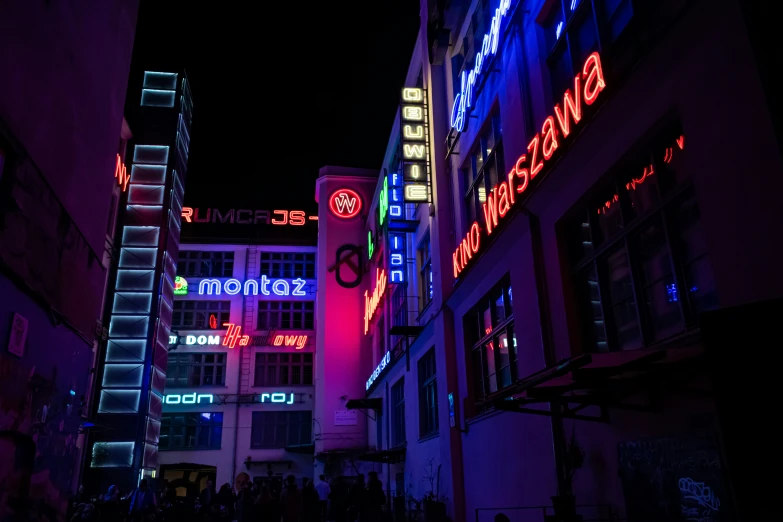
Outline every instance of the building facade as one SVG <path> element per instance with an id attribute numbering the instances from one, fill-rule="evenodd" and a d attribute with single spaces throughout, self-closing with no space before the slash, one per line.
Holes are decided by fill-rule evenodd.
<path id="1" fill-rule="evenodd" d="M 346 407 L 367 413 L 365 451 L 355 458 L 376 470 L 400 508 L 430 495 L 455 520 L 490 520 L 501 511 L 515 521 L 541 520 L 544 513 L 576 511 L 589 519 L 665 520 L 734 518 L 733 484 L 722 455 L 715 403 L 705 368 L 702 320 L 713 311 L 782 297 L 783 282 L 774 260 L 779 247 L 764 234 L 783 222 L 783 211 L 775 199 L 781 184 L 781 154 L 740 2 L 543 0 L 530 2 L 503 0 L 483 2 L 421 2 L 421 27 L 385 156 L 373 189 L 331 167 L 317 188 L 322 217 L 319 257 L 340 260 L 331 230 L 338 230 L 363 258 L 349 313 L 339 322 L 319 322 L 319 341 L 328 346 L 341 341 L 360 367 L 361 390 L 350 396 Z M 318 310 L 335 308 L 342 298 L 319 292 Z M 363 210 L 355 216 L 345 210 L 352 190 Z M 319 284 L 344 284 L 331 270 Z"/>
<path id="2" fill-rule="evenodd" d="M 136 486 L 141 478 L 156 478 L 158 447 L 173 304 L 175 271 L 180 239 L 180 219 L 188 161 L 192 123 L 193 105 L 189 82 L 185 73 L 144 71 L 142 77 L 132 79 L 133 90 L 127 102 L 127 113 L 135 132 L 128 146 L 130 162 L 127 166 L 118 159 L 117 170 L 123 181 L 116 241 L 112 253 L 111 293 L 107 296 L 101 346 L 95 372 L 97 379 L 88 432 L 89 466 L 85 481 L 89 488 L 101 489 L 109 482 L 126 492 Z"/>
<path id="3" fill-rule="evenodd" d="M 131 133 L 123 114 L 139 2 L 110 1 L 61 6 L 21 2 L 3 6 L 0 61 L 5 79 L 0 86 L 0 443 L 4 457 L 0 472 L 3 510 L 10 518 L 62 520 L 66 515 L 69 496 L 77 489 L 85 447 L 84 428 L 94 377 L 92 373 L 100 340 L 102 307 L 110 262 L 104 247 L 113 241 L 117 194 L 121 191 L 116 166 L 124 157 L 124 145 Z M 98 75 L 82 74 L 87 71 L 101 71 Z"/>
<path id="4" fill-rule="evenodd" d="M 232 484 L 239 473 L 245 472 L 256 482 L 279 480 L 291 473 L 300 479 L 313 477 L 313 411 L 315 402 L 315 333 L 316 249 L 314 245 L 203 244 L 186 243 L 179 252 L 160 439 L 160 476 L 182 496 L 196 496 L 211 479 L 215 485 Z M 187 210 L 183 215 L 183 227 L 189 216 Z"/>

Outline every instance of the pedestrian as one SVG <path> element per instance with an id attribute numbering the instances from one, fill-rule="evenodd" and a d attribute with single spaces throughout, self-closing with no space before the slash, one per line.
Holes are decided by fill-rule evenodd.
<path id="1" fill-rule="evenodd" d="M 286 479 L 286 483 L 285 487 L 281 493 L 280 502 L 283 522 L 300 522 L 303 509 L 303 496 L 301 491 L 297 488 L 295 475 L 289 475 Z"/>
<path id="2" fill-rule="evenodd" d="M 318 494 L 321 514 L 321 521 L 326 522 L 327 518 L 327 513 L 328 501 L 331 489 L 329 485 L 325 480 L 325 475 L 321 474 L 319 477 L 319 481 L 315 484 L 315 489 Z"/>
<path id="3" fill-rule="evenodd" d="M 131 522 L 144 522 L 150 518 L 154 517 L 155 511 L 157 507 L 157 502 L 155 494 L 149 489 L 147 479 L 142 479 L 139 484 L 139 487 L 134 490 L 130 496 L 129 514 Z"/>

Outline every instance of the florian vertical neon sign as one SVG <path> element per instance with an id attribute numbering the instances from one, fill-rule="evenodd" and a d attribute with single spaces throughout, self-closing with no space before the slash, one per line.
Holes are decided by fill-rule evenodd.
<path id="1" fill-rule="evenodd" d="M 475 61 L 472 68 L 464 69 L 460 77 L 460 91 L 454 100 L 451 117 L 451 127 L 459 132 L 463 130 L 468 113 L 472 106 L 474 90 L 479 82 L 489 63 L 496 54 L 498 48 L 501 29 L 504 19 L 509 11 L 511 0 L 500 0 L 499 5 L 495 10 L 489 26 L 489 32 L 484 35 L 481 45 L 476 54 Z"/>
<path id="2" fill-rule="evenodd" d="M 406 254 L 406 234 L 397 232 L 388 232 L 389 245 L 390 283 L 403 283 L 407 279 Z"/>
<path id="3" fill-rule="evenodd" d="M 366 290 L 364 294 L 365 300 L 364 323 L 364 330 L 365 336 L 369 331 L 369 326 L 378 308 L 378 306 L 385 292 L 387 285 L 387 278 L 385 270 L 378 268 L 376 270 L 376 282 L 375 287 L 371 295 Z"/>
<path id="4" fill-rule="evenodd" d="M 596 52 L 587 57 L 581 72 L 574 77 L 574 91 L 567 89 L 564 95 L 562 105 L 556 104 L 554 108 L 554 115 L 546 118 L 539 133 L 534 136 L 527 147 L 527 153 L 521 155 L 507 175 L 507 179 L 500 182 L 487 194 L 483 206 L 484 230 L 487 236 L 491 235 L 509 213 L 511 208 L 522 199 L 517 197 L 533 187 L 536 179 L 544 170 L 560 145 L 560 140 L 566 140 L 583 118 L 582 102 L 588 106 L 592 105 L 606 86 L 599 54 Z M 466 237 L 462 240 L 452 255 L 454 277 L 457 278 L 480 248 L 482 229 L 477 220 L 471 226 Z"/>

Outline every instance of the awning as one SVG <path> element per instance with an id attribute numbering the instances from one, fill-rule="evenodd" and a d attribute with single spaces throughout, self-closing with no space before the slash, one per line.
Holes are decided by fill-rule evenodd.
<path id="1" fill-rule="evenodd" d="M 391 464 L 399 463 L 405 460 L 406 448 L 403 446 L 401 447 L 378 451 L 364 453 L 358 456 L 356 460 L 372 462 Z"/>
<path id="2" fill-rule="evenodd" d="M 307 454 L 314 455 L 315 445 L 311 443 L 312 444 L 306 444 L 286 446 L 285 451 L 292 453 Z"/>
<path id="3" fill-rule="evenodd" d="M 642 350 L 583 355 L 573 357 L 525 377 L 510 387 L 487 397 L 479 406 L 491 405 L 498 409 L 513 412 L 604 422 L 608 421 L 609 408 L 641 411 L 655 411 L 657 406 L 657 396 L 663 382 L 667 390 L 680 389 L 701 394 L 709 394 L 709 390 L 689 390 L 687 383 L 702 366 L 704 353 L 701 346 L 654 350 Z"/>
<path id="4" fill-rule="evenodd" d="M 346 404 L 346 408 L 350 410 L 352 409 L 361 410 L 370 410 L 380 411 L 382 408 L 382 398 L 361 398 L 359 399 L 352 399 L 348 400 Z"/>

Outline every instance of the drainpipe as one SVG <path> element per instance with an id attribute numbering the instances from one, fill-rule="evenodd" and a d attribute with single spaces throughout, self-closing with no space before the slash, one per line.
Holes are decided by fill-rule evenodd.
<path id="1" fill-rule="evenodd" d="M 545 265 L 543 257 L 543 244 L 541 235 L 540 222 L 537 216 L 528 211 L 524 211 L 528 218 L 532 247 L 534 267 L 541 333 L 546 366 L 550 367 L 557 363 L 557 359 L 552 340 L 551 325 L 549 318 L 549 309 Z M 562 417 L 552 414 L 551 419 L 551 424 L 558 490 L 558 495 L 565 482 L 564 459 L 566 444 L 565 430 Z M 550 402 L 550 412 L 559 413 L 560 407 L 556 402 Z"/>
<path id="2" fill-rule="evenodd" d="M 237 400 L 235 406 L 234 429 L 234 438 L 232 454 L 232 464 L 231 483 L 233 486 L 237 473 L 237 460 L 238 444 L 239 422 L 239 411 L 240 403 L 238 399 L 241 390 L 242 368 L 242 357 L 244 357 L 244 349 L 239 352 L 240 361 L 237 376 Z M 245 316 L 247 296 L 243 292 L 242 305 L 242 310 L 240 320 L 238 324 L 242 325 L 243 331 L 245 327 Z M 253 274 L 248 274 L 249 261 L 250 255 L 250 247 L 246 247 L 246 254 L 245 267 L 246 279 Z"/>

